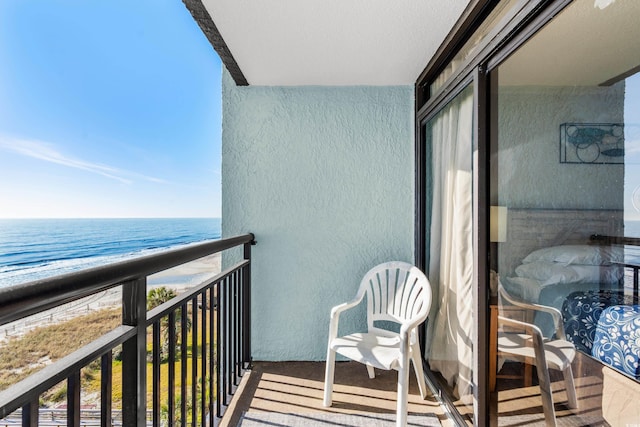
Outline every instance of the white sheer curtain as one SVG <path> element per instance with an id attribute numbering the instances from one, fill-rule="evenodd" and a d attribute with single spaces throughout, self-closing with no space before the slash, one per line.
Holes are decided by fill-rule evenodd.
<path id="1" fill-rule="evenodd" d="M 432 202 L 430 234 L 426 237 L 430 245 L 429 278 L 434 291 L 432 311 L 429 318 L 426 348 L 428 361 L 432 370 L 439 371 L 460 397 L 471 394 L 473 353 L 473 292 L 472 288 L 473 274 L 473 253 L 472 168 L 473 88 L 467 88 L 443 109 L 427 126 L 427 138 L 431 140 L 432 160 Z"/>

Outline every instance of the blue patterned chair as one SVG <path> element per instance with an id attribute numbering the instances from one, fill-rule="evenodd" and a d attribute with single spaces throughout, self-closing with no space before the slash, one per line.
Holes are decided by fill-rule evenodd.
<path id="1" fill-rule="evenodd" d="M 595 333 L 591 354 L 596 358 L 616 369 L 640 380 L 640 305 L 614 305 L 604 309 L 600 315 Z"/>

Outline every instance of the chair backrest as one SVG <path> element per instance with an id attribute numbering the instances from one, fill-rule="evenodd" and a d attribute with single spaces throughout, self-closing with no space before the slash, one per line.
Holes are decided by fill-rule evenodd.
<path id="1" fill-rule="evenodd" d="M 418 268 L 408 263 L 397 261 L 393 261 L 378 265 L 367 272 L 360 285 L 359 294 L 367 296 L 367 320 L 369 330 L 382 331 L 374 325 L 374 321 L 389 321 L 401 324 L 416 321 L 421 322 L 426 319 L 430 309 L 432 293 L 428 279 Z"/>

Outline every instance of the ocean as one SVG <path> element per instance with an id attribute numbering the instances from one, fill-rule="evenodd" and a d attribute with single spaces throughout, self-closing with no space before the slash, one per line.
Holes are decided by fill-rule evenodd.
<path id="1" fill-rule="evenodd" d="M 159 219 L 0 219 L 0 287 L 5 287 L 120 261 L 186 245 L 193 243 L 213 240 L 221 238 L 221 220 L 217 218 Z"/>
<path id="2" fill-rule="evenodd" d="M 626 245 L 625 248 L 625 260 L 628 262 L 637 264 L 640 263 L 640 247 L 636 246 L 630 246 Z M 626 220 L 624 226 L 625 224 L 625 236 L 627 237 L 640 238 L 640 221 L 632 221 Z"/>

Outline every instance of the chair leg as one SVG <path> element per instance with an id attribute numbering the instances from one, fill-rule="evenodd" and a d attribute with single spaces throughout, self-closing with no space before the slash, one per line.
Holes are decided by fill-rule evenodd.
<path id="1" fill-rule="evenodd" d="M 373 366 L 367 365 L 366 364 L 368 374 L 370 379 L 374 379 L 375 377 L 375 370 Z"/>
<path id="2" fill-rule="evenodd" d="M 407 423 L 408 399 L 409 371 L 409 359 L 407 354 L 404 358 L 398 372 L 398 383 L 397 404 L 396 427 L 406 427 Z"/>
<path id="3" fill-rule="evenodd" d="M 537 358 L 536 364 L 540 390 L 541 394 L 543 411 L 545 416 L 545 422 L 547 427 L 555 427 L 556 425 L 555 411 L 550 383 L 549 372 L 546 365 L 546 359 L 542 360 L 544 364 L 539 363 L 541 358 Z"/>
<path id="4" fill-rule="evenodd" d="M 332 395 L 334 379 L 335 369 L 335 360 L 336 354 L 334 350 L 328 349 L 327 353 L 326 366 L 325 376 L 324 393 L 323 405 L 326 407 L 330 407 L 332 403 Z"/>
<path id="5" fill-rule="evenodd" d="M 576 393 L 573 375 L 570 363 L 563 371 L 563 376 L 564 376 L 566 392 L 568 400 L 568 406 L 573 409 L 577 408 L 578 406 Z"/>
<path id="6" fill-rule="evenodd" d="M 427 394 L 426 383 L 425 383 L 423 367 L 422 362 L 420 355 L 419 346 L 413 346 L 411 353 L 411 362 L 413 363 L 415 374 L 416 372 L 417 381 L 422 399 L 426 399 Z"/>

